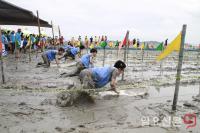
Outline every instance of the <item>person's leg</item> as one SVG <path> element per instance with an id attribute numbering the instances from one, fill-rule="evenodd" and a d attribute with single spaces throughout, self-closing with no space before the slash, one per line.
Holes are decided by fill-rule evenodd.
<path id="1" fill-rule="evenodd" d="M 11 52 L 11 43 L 8 44 L 8 50 L 10 54 Z"/>
<path id="2" fill-rule="evenodd" d="M 5 46 L 5 50 L 8 51 L 8 44 L 3 45 Z"/>
<path id="3" fill-rule="evenodd" d="M 65 73 L 59 74 L 61 75 L 59 76 L 64 78 L 65 77 L 69 77 L 78 76 L 78 74 L 79 74 L 81 70 L 80 71 L 81 67 L 80 69 L 80 64 L 81 63 L 77 62 L 75 70 L 70 73 L 63 72 Z M 83 69 L 82 68 L 82 70 L 83 70 Z"/>
<path id="4" fill-rule="evenodd" d="M 44 62 L 43 66 L 44 65 L 46 67 L 50 67 L 50 61 L 48 59 L 46 54 L 42 54 L 42 58 Z"/>
<path id="5" fill-rule="evenodd" d="M 82 71 L 81 72 L 79 76 L 83 89 L 94 89 L 95 88 L 95 84 L 92 78 L 91 72 L 87 69 L 86 69 Z"/>
<path id="6" fill-rule="evenodd" d="M 68 49 L 64 55 L 65 61 L 70 55 L 70 51 Z"/>
<path id="7" fill-rule="evenodd" d="M 11 51 L 13 55 L 14 53 L 15 47 L 15 43 L 11 43 Z"/>
<path id="8" fill-rule="evenodd" d="M 74 61 L 75 57 L 70 51 L 69 55 Z"/>
<path id="9" fill-rule="evenodd" d="M 78 76 L 79 75 L 81 71 L 85 69 L 82 63 L 81 62 L 77 62 L 75 71 L 71 74 L 69 74 L 69 77 Z"/>

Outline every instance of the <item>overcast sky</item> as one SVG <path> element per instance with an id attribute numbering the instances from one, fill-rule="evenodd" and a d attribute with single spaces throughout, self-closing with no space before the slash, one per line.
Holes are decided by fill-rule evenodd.
<path id="1" fill-rule="evenodd" d="M 109 40 L 123 39 L 128 29 L 130 32 L 130 39 L 134 38 L 138 38 L 142 41 L 152 40 L 161 41 L 165 40 L 168 37 L 170 42 L 181 30 L 183 24 L 187 24 L 186 42 L 190 42 L 196 45 L 200 43 L 200 0 L 6 0 L 16 5 L 32 11 L 36 14 L 36 10 L 39 10 L 40 18 L 41 18 L 50 22 L 52 19 L 55 24 L 60 26 L 63 35 L 66 39 L 70 39 L 73 36 L 77 37 L 81 34 L 83 39 L 83 36 L 88 35 L 89 37 L 92 35 L 107 35 Z M 48 32 L 51 30 L 46 30 L 44 31 Z"/>

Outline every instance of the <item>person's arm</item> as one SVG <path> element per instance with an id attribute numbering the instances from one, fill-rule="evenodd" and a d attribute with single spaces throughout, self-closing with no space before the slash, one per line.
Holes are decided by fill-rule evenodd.
<path id="1" fill-rule="evenodd" d="M 117 70 L 114 70 L 112 73 L 111 82 L 110 83 L 111 89 L 109 89 L 115 92 L 115 93 L 119 94 L 119 93 L 116 89 L 116 82 L 117 74 Z"/>
<path id="2" fill-rule="evenodd" d="M 60 57 L 59 59 L 57 53 L 56 56 L 55 61 L 58 67 L 59 67 L 59 63 Z"/>
<path id="3" fill-rule="evenodd" d="M 60 57 L 57 59 L 60 60 L 63 58 L 65 58 L 66 55 L 67 57 L 67 53 L 65 53 Z"/>
<path id="4" fill-rule="evenodd" d="M 90 57 L 90 67 L 93 68 L 94 66 L 94 57 Z"/>

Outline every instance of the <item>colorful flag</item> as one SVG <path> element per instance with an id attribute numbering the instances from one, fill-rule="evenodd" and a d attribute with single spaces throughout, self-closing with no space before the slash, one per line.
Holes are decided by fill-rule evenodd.
<path id="1" fill-rule="evenodd" d="M 149 44 L 148 43 L 145 45 L 145 49 L 148 50 L 149 48 Z"/>
<path id="2" fill-rule="evenodd" d="M 136 43 L 132 46 L 135 48 L 137 48 L 137 43 Z"/>
<path id="3" fill-rule="evenodd" d="M 2 56 L 6 56 L 8 54 L 6 50 L 5 52 L 5 47 L 3 43 L 1 42 L 1 38 L 0 40 L 0 54 L 1 52 Z"/>
<path id="4" fill-rule="evenodd" d="M 0 39 L 0 53 L 2 53 L 3 47 L 2 41 L 1 40 L 1 36 Z"/>
<path id="5" fill-rule="evenodd" d="M 140 48 L 141 48 L 142 51 L 145 47 L 145 44 L 143 42 Z"/>
<path id="6" fill-rule="evenodd" d="M 114 44 L 113 43 L 111 40 L 108 45 L 109 45 L 110 48 L 112 48 Z"/>
<path id="7" fill-rule="evenodd" d="M 180 50 L 181 40 L 181 33 L 179 33 L 177 37 L 171 42 L 161 54 L 156 58 L 158 61 L 163 59 L 167 56 L 172 52 L 175 51 L 179 51 Z"/>
<path id="8" fill-rule="evenodd" d="M 115 47 L 118 47 L 119 45 L 118 39 L 115 43 Z"/>
<path id="9" fill-rule="evenodd" d="M 102 46 L 104 49 L 107 45 L 107 42 L 103 41 L 100 43 L 101 48 Z"/>
<path id="10" fill-rule="evenodd" d="M 28 40 L 26 47 L 26 48 L 30 46 L 31 44 L 31 39 L 29 35 Z"/>
<path id="11" fill-rule="evenodd" d="M 163 43 L 162 41 L 156 48 L 157 51 L 163 51 L 164 48 Z"/>
<path id="12" fill-rule="evenodd" d="M 123 41 L 119 46 L 119 50 L 123 47 L 121 46 L 125 46 L 128 40 L 129 32 L 128 30 L 126 34 L 126 35 Z"/>
<path id="13" fill-rule="evenodd" d="M 90 49 L 94 48 L 94 44 L 92 43 L 89 47 Z"/>

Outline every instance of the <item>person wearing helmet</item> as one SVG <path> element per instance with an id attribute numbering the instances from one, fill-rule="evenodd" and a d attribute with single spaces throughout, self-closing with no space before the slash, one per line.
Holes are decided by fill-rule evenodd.
<path id="1" fill-rule="evenodd" d="M 96 67 L 88 69 L 86 69 L 82 70 L 79 76 L 81 83 L 83 88 L 86 89 L 100 88 L 104 86 L 108 83 L 110 82 L 111 90 L 119 94 L 119 93 L 116 89 L 116 78 L 121 74 L 123 73 L 125 68 L 126 68 L 126 64 L 123 61 L 119 60 L 117 61 L 116 61 L 113 67 Z"/>

